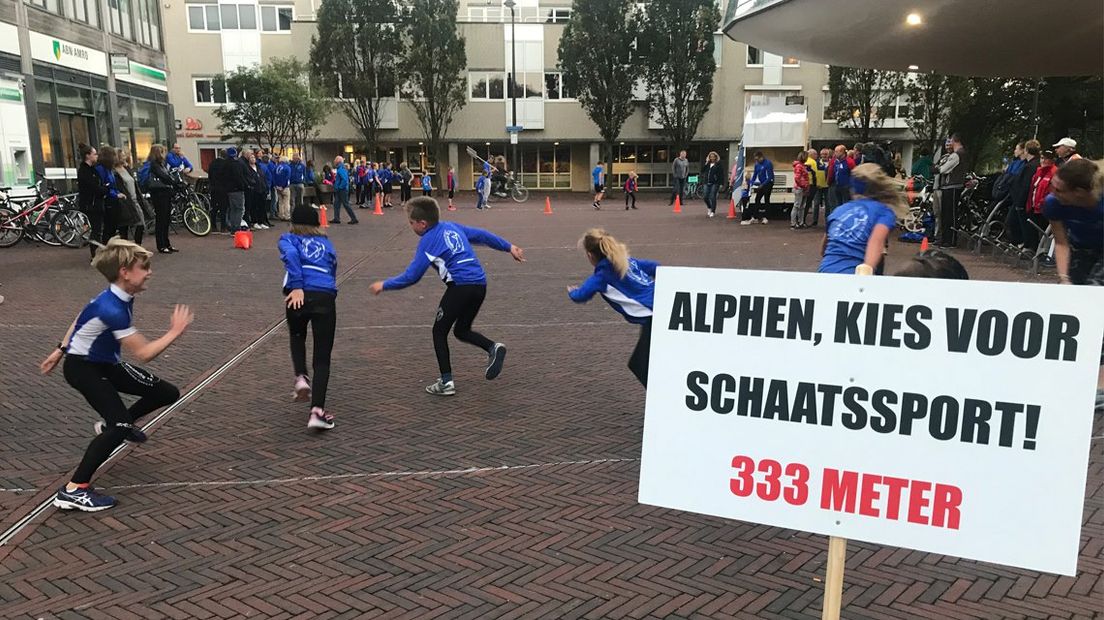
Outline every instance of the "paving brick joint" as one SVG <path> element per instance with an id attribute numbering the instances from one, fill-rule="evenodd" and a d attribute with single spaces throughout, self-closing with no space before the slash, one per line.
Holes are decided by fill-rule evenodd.
<path id="1" fill-rule="evenodd" d="M 563 292 L 590 271 L 575 242 L 588 227 L 601 226 L 628 243 L 634 254 L 678 265 L 811 271 L 816 268 L 820 230 L 790 231 L 782 218 L 766 226 L 741 227 L 723 218 L 707 219 L 698 200 L 675 216 L 660 196 L 641 196 L 638 211 L 627 212 L 612 198 L 596 213 L 585 196 L 553 194 L 554 215 L 543 215 L 544 195 L 477 213 L 468 204 L 444 217 L 493 230 L 526 250 L 526 264 L 482 247 L 478 251 L 489 273 L 488 297 L 475 327 L 511 347 L 505 373 L 492 383 L 481 378 L 484 353 L 452 340 L 458 396 L 437 400 L 421 391 L 436 375 L 429 327 L 443 287 L 431 272 L 413 288 L 372 297 L 368 284 L 405 268 L 417 242 L 398 209 L 330 229 L 347 279 L 342 283 L 330 399 L 338 427 L 322 435 L 307 432 L 305 406 L 290 402 L 291 370 L 283 326 L 154 428 L 147 444 L 130 448 L 99 472 L 96 484 L 119 498 L 119 507 L 100 514 L 43 513 L 0 550 L 0 618 L 820 618 L 827 540 L 822 536 L 656 508 L 636 503 L 644 392 L 625 366 L 637 333 L 601 302 L 573 305 Z M 0 530 L 15 524 L 65 480 L 90 438 L 95 415 L 59 374 L 43 377 L 36 369 L 83 303 L 104 287 L 83 252 L 23 245 L 0 252 L 0 279 L 6 299 L 0 308 Z M 1104 423 L 1096 416 L 1077 575 L 1070 578 L 856 541 L 849 544 L 843 605 L 845 618 L 1104 618 Z M 180 386 L 195 384 L 281 320 L 280 268 L 275 230 L 257 232 L 254 250 L 234 250 L 229 237 L 175 237 L 181 254 L 155 257 L 152 287 L 136 301 L 136 326 L 149 335 L 165 330 L 173 303 L 191 303 L 197 319 L 183 338 L 149 367 Z M 974 280 L 1050 281 L 1017 267 L 959 252 Z M 894 242 L 889 259 L 890 273 L 916 248 Z"/>

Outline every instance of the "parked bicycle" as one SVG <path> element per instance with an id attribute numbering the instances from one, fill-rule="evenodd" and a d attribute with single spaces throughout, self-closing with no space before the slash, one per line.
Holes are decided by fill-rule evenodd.
<path id="1" fill-rule="evenodd" d="M 170 224 L 170 232 L 176 232 L 181 226 L 197 237 L 207 236 L 213 230 L 210 215 L 209 201 L 206 196 L 195 191 L 190 185 L 183 181 L 176 170 L 171 173 L 177 183 L 171 199 Z M 156 226 L 156 217 L 146 224 L 151 229 Z"/>
<path id="2" fill-rule="evenodd" d="M 10 187 L 0 188 L 0 248 L 12 247 L 21 240 L 36 241 L 54 246 L 80 247 L 87 243 L 91 233 L 91 225 L 86 215 L 78 210 L 73 196 L 62 196 L 52 185 L 43 189 L 45 180 L 39 173 L 37 183 L 27 188 L 35 190 L 35 196 L 17 200 L 10 197 Z"/>

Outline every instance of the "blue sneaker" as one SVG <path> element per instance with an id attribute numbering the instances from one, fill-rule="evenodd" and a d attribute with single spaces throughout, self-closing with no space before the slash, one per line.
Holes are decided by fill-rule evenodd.
<path id="1" fill-rule="evenodd" d="M 131 443 L 140 444 L 145 442 L 148 438 L 148 437 L 142 430 L 132 425 L 125 440 Z M 94 425 L 94 430 L 96 435 L 101 435 L 106 425 L 105 421 L 97 421 Z"/>
<path id="2" fill-rule="evenodd" d="M 76 510 L 88 512 L 96 512 L 110 509 L 116 505 L 116 500 L 112 497 L 96 493 L 92 488 L 83 488 L 68 492 L 64 486 L 58 492 L 53 501 L 53 506 L 63 510 Z"/>
<path id="3" fill-rule="evenodd" d="M 506 353 L 506 347 L 500 343 L 495 343 L 488 355 L 488 365 L 485 374 L 486 379 L 491 380 L 495 379 L 501 372 L 503 366 Z"/>

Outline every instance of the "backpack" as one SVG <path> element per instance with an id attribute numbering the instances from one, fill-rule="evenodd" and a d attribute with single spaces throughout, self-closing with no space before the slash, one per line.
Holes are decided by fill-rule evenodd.
<path id="1" fill-rule="evenodd" d="M 144 192 L 149 192 L 150 169 L 150 165 L 149 161 L 145 161 L 137 173 L 137 181 L 139 188 Z"/>

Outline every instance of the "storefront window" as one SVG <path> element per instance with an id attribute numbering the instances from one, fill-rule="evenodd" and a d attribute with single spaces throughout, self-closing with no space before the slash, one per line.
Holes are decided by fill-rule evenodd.
<path id="1" fill-rule="evenodd" d="M 132 30 L 131 19 L 131 4 L 132 0 L 107 0 L 108 14 L 111 33 L 130 40 L 134 39 Z"/>
<path id="2" fill-rule="evenodd" d="M 129 151 L 136 162 L 143 161 L 146 154 L 140 154 L 135 151 L 132 128 L 133 120 L 132 101 L 129 97 L 118 96 L 117 100 L 118 106 L 121 141 L 120 147 Z"/>
<path id="3" fill-rule="evenodd" d="M 160 112 L 162 108 L 155 103 L 141 100 L 134 100 L 134 108 L 133 131 L 134 147 L 140 159 L 144 159 L 153 144 L 163 141 L 165 135 L 161 128 L 162 123 L 159 118 L 164 115 Z"/>

